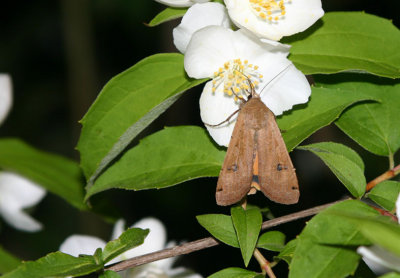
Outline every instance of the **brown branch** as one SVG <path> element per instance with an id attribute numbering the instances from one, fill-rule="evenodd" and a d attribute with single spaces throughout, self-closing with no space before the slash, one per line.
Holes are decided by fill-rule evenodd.
<path id="1" fill-rule="evenodd" d="M 368 183 L 366 187 L 366 191 L 368 192 L 369 191 L 373 188 L 379 183 L 392 178 L 397 175 L 400 174 L 400 165 L 397 165 L 397 166 L 387 171 L 373 180 Z"/>
<path id="2" fill-rule="evenodd" d="M 215 246 L 221 243 L 212 237 L 208 237 L 202 239 L 182 244 L 174 247 L 143 255 L 129 259 L 113 265 L 106 268 L 106 270 L 119 271 L 125 270 L 134 267 L 152 262 L 163 259 L 177 256 L 191 253 L 200 250 Z M 310 216 L 314 215 L 326 208 L 337 203 L 342 201 L 342 200 L 315 207 L 270 220 L 264 222 L 261 229 L 263 230 Z"/>

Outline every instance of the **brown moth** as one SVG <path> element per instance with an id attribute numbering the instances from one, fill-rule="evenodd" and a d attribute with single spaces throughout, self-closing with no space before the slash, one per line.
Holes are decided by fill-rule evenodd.
<path id="1" fill-rule="evenodd" d="M 275 202 L 283 204 L 293 204 L 297 203 L 300 195 L 298 183 L 294 168 L 277 124 L 274 115 L 261 100 L 259 95 L 255 91 L 250 81 L 249 82 L 251 90 L 248 100 L 241 104 L 238 117 L 235 125 L 224 162 L 219 176 L 216 193 L 216 200 L 218 205 L 225 206 L 239 202 L 248 194 L 254 194 L 257 190 L 261 190 L 267 198 Z"/>

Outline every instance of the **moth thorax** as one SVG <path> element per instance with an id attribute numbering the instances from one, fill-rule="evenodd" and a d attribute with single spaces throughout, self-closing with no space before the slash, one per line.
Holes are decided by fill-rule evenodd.
<path id="1" fill-rule="evenodd" d="M 249 0 L 250 5 L 252 10 L 256 16 L 262 20 L 267 20 L 271 22 L 275 22 L 281 19 L 285 16 L 286 12 L 286 4 L 290 4 L 292 0 L 286 1 L 282 0 L 278 1 L 274 0 Z"/>

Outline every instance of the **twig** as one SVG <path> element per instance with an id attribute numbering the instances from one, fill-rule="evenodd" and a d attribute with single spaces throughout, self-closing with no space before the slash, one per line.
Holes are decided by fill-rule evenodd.
<path id="1" fill-rule="evenodd" d="M 387 171 L 373 180 L 368 183 L 366 187 L 366 191 L 368 192 L 369 191 L 373 188 L 379 183 L 392 178 L 397 175 L 400 174 L 400 164 L 395 167 Z"/>
<path id="2" fill-rule="evenodd" d="M 208 237 L 201 239 L 186 243 L 173 247 L 136 257 L 130 259 L 122 262 L 118 263 L 106 268 L 106 270 L 119 271 L 125 270 L 134 267 L 152 262 L 163 259 L 177 256 L 191 253 L 200 250 L 215 246 L 221 243 L 212 237 Z M 264 222 L 261 229 L 263 230 L 296 220 L 317 214 L 317 213 L 330 206 L 342 201 L 342 200 L 315 207 L 270 220 Z"/>
<path id="3" fill-rule="evenodd" d="M 270 262 L 262 255 L 260 251 L 256 248 L 254 251 L 254 256 L 259 263 L 262 270 L 262 272 L 265 276 L 266 273 L 270 278 L 276 278 L 276 277 L 270 265 Z"/>

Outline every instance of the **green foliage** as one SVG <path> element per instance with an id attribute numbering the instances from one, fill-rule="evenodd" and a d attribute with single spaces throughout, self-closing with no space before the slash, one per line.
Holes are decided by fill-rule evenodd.
<path id="1" fill-rule="evenodd" d="M 155 16 L 148 24 L 149 27 L 153 27 L 158 25 L 181 17 L 186 13 L 187 9 L 188 8 L 182 8 L 168 7 Z"/>
<path id="2" fill-rule="evenodd" d="M 240 206 L 236 207 L 231 207 L 231 215 L 234 226 L 245 265 L 247 266 L 253 254 L 261 228 L 262 220 L 262 216 L 260 210 L 255 208 L 251 209 L 244 209 Z"/>
<path id="3" fill-rule="evenodd" d="M 184 91 L 205 81 L 203 80 L 193 80 L 186 75 L 183 65 L 183 55 L 171 53 L 172 54 L 157 54 L 146 58 L 130 68 L 111 79 L 105 86 L 98 97 L 84 117 L 81 122 L 83 127 L 77 148 L 81 155 L 81 166 L 90 185 L 100 173 L 116 156 L 120 154 L 131 141 L 146 127 L 177 100 Z"/>
<path id="4" fill-rule="evenodd" d="M 381 206 L 385 209 L 389 211 L 393 211 L 395 208 L 395 203 L 399 195 L 400 191 L 400 183 L 396 181 L 385 181 L 381 183 L 380 183 L 373 188 L 368 194 L 368 198 L 372 200 L 377 204 Z"/>
<path id="5" fill-rule="evenodd" d="M 13 139 L 0 139 L 0 168 L 18 173 L 28 178 L 45 188 L 49 191 L 61 197 L 77 208 L 83 210 L 88 209 L 83 201 L 84 191 L 83 186 L 83 182 L 80 169 L 76 163 L 63 157 L 38 150 L 32 147 L 18 139 Z"/>
<path id="6" fill-rule="evenodd" d="M 108 270 L 104 272 L 98 277 L 101 278 L 121 278 L 121 276 L 117 273 L 113 271 Z"/>
<path id="7" fill-rule="evenodd" d="M 260 278 L 264 277 L 263 275 L 247 270 L 235 267 L 231 267 L 233 268 L 228 268 L 220 271 L 209 276 L 207 277 L 210 278 Z"/>
<path id="8" fill-rule="evenodd" d="M 239 248 L 239 243 L 237 238 L 236 233 L 232 220 L 231 216 L 220 214 L 209 214 L 205 215 L 200 215 L 196 217 L 200 225 L 204 227 L 207 231 L 217 239 L 226 244 L 234 247 Z"/>
<path id="9" fill-rule="evenodd" d="M 361 101 L 372 100 L 377 100 L 376 97 L 369 96 L 358 90 L 344 90 L 339 87 L 334 87 L 326 88 L 318 84 L 314 87 L 312 87 L 312 94 L 308 103 L 306 104 L 296 106 L 291 110 L 278 117 L 277 122 L 281 130 L 286 130 L 282 135 L 285 141 L 288 150 L 290 151 L 316 131 L 321 128 L 328 125 L 337 119 L 342 112 L 348 107 L 353 104 Z"/>
<path id="10" fill-rule="evenodd" d="M 290 58 L 299 70 L 306 74 L 311 74 L 322 73 L 326 74 L 346 71 L 353 72 L 366 72 L 386 77 L 395 78 L 400 78 L 400 54 L 397 46 L 400 45 L 400 32 L 389 20 L 361 12 L 331 12 L 325 14 L 325 16 L 313 26 L 304 32 L 283 40 L 283 42 L 292 45 Z"/>
<path id="11" fill-rule="evenodd" d="M 19 266 L 21 262 L 21 260 L 16 257 L 5 250 L 1 247 L 0 248 L 0 274 L 2 274 L 8 272 L 9 272 Z"/>
<path id="12" fill-rule="evenodd" d="M 23 278 L 28 277 L 32 278 L 51 277 L 55 276 L 59 277 L 72 276 L 77 276 L 86 275 L 103 269 L 104 264 L 128 250 L 142 244 L 149 231 L 136 228 L 131 228 L 122 233 L 118 239 L 108 242 L 104 249 L 98 248 L 93 255 L 80 255 L 79 257 L 75 257 L 58 251 L 58 252 L 51 253 L 46 256 L 35 261 L 23 262 L 19 267 L 1 277 L 10 278 Z M 105 277 L 119 277 L 111 274 L 105 274 Z"/>
<path id="13" fill-rule="evenodd" d="M 87 197 L 104 190 L 114 188 L 119 188 L 135 190 L 139 190 L 153 188 L 162 188 L 174 185 L 194 178 L 212 176 L 217 176 L 219 172 L 225 156 L 225 152 L 217 148 L 210 140 L 207 132 L 203 128 L 192 126 L 183 126 L 166 128 L 145 138 L 135 147 L 131 149 L 116 163 L 107 170 L 103 175 L 98 178 L 93 186 L 88 190 Z"/>
<path id="14" fill-rule="evenodd" d="M 345 111 L 336 124 L 336 125 L 355 141 L 367 150 L 375 154 L 385 156 L 391 155 L 397 152 L 400 147 L 400 126 L 398 123 L 398 116 L 400 113 L 400 82 L 385 82 L 380 79 L 363 76 L 357 78 L 350 76 L 348 77 L 344 76 L 336 79 L 329 78 L 326 83 L 331 82 L 336 82 L 336 84 L 327 84 L 324 86 L 333 87 L 339 87 L 343 90 L 356 90 L 362 92 L 371 97 L 379 99 L 379 102 L 371 103 L 365 103 L 356 105 Z"/>
<path id="15" fill-rule="evenodd" d="M 311 151 L 323 160 L 325 164 L 329 167 L 336 176 L 346 187 L 354 197 L 360 198 L 364 194 L 366 187 L 366 182 L 364 174 L 364 165 L 362 160 L 355 151 L 341 144 L 330 142 L 319 143 L 298 147 L 298 149 Z"/>
<path id="16" fill-rule="evenodd" d="M 277 260 L 283 260 L 287 262 L 290 265 L 291 262 L 296 248 L 297 247 L 298 239 L 293 239 L 287 243 L 283 249 L 275 258 Z"/>
<path id="17" fill-rule="evenodd" d="M 297 239 L 297 245 L 290 266 L 290 273 L 289 277 L 298 278 L 305 277 L 309 278 L 320 277 L 329 277 L 333 278 L 346 277 L 356 271 L 358 265 L 359 257 L 354 248 L 360 244 L 370 244 L 370 242 L 358 226 L 340 215 L 343 212 L 351 211 L 358 215 L 368 217 L 376 217 L 378 213 L 376 211 L 360 201 L 351 200 L 342 202 L 332 206 L 317 215 L 310 221 Z"/>
<path id="18" fill-rule="evenodd" d="M 386 274 L 382 276 L 379 277 L 381 278 L 400 278 L 400 274 L 398 273 L 390 273 Z"/>
<path id="19" fill-rule="evenodd" d="M 279 252 L 283 251 L 285 247 L 285 242 L 286 236 L 282 232 L 276 231 L 270 231 L 261 235 L 258 240 L 257 245 L 258 248 L 262 248 L 267 250 Z"/>

